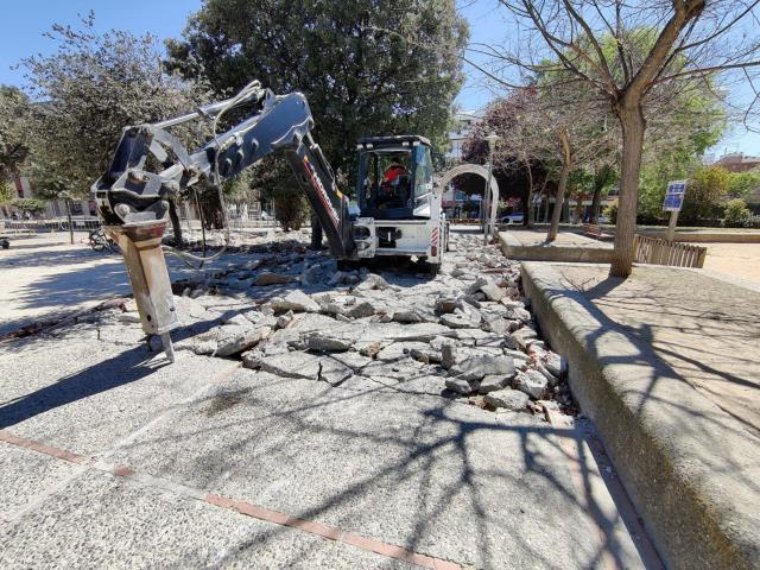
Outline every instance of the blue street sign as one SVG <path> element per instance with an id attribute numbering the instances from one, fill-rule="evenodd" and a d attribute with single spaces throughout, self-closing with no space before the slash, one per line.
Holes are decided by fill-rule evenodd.
<path id="1" fill-rule="evenodd" d="M 663 210 L 667 212 L 679 212 L 682 208 L 686 187 L 686 181 L 673 181 L 668 184 L 663 205 Z"/>

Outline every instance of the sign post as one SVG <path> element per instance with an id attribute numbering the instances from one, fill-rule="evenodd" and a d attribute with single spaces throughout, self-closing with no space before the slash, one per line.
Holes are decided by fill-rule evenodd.
<path id="1" fill-rule="evenodd" d="M 679 213 L 682 207 L 686 189 L 687 181 L 683 180 L 679 181 L 673 181 L 669 183 L 666 192 L 662 211 L 671 212 L 666 238 L 667 242 L 672 242 L 674 239 L 675 230 Z"/>

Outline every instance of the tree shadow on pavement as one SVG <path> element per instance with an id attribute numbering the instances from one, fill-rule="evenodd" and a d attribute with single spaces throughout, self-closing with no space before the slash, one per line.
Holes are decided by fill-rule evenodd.
<path id="1" fill-rule="evenodd" d="M 95 364 L 21 397 L 0 404 L 0 429 L 4 429 L 49 411 L 132 382 L 138 381 L 154 372 L 157 368 L 166 364 L 165 362 L 150 362 L 152 356 L 144 345 L 123 352 L 116 357 Z"/>
<path id="2" fill-rule="evenodd" d="M 354 469 L 339 463 L 324 474 L 332 477 L 331 490 L 318 498 L 311 494 L 294 516 L 338 526 L 345 530 L 388 541 L 413 551 L 441 557 L 448 549 L 434 546 L 440 541 L 468 544 L 470 553 L 448 551 L 452 559 L 486 568 L 520 565 L 519 559 L 544 568 L 595 567 L 611 559 L 618 568 L 625 565 L 615 533 L 597 531 L 591 523 L 563 518 L 561 513 L 584 511 L 605 531 L 620 525 L 619 514 L 597 503 L 588 490 L 599 481 L 584 450 L 584 436 L 580 431 L 536 423 L 519 414 L 501 418 L 483 411 L 482 422 L 468 413 L 472 408 L 456 401 L 426 395 L 417 412 L 405 417 L 406 430 L 386 430 L 369 423 L 329 419 L 335 410 L 369 398 L 371 408 L 383 403 L 375 397 L 408 398 L 409 394 L 390 394 L 381 386 L 356 390 L 324 387 L 316 390 L 312 398 L 272 407 L 270 384 L 252 383 L 243 393 L 234 390 L 245 417 L 216 414 L 211 425 L 194 423 L 181 427 L 178 416 L 167 431 L 149 434 L 125 448 L 126 458 L 132 453 L 153 455 L 154 450 L 170 448 L 182 441 L 182 449 L 193 448 L 195 452 L 178 457 L 170 454 L 150 468 L 154 473 L 217 493 L 219 483 L 238 478 L 257 503 L 268 508 L 283 509 L 277 499 L 257 488 L 268 489 L 268 479 L 277 477 L 268 467 L 288 465 L 296 472 L 279 492 L 290 497 L 313 485 L 325 485 L 311 478 L 321 474 L 309 464 L 314 457 L 293 456 L 305 447 L 324 447 L 323 462 L 331 464 L 336 446 L 348 455 L 361 448 L 370 452 L 361 470 L 347 479 L 345 471 Z M 572 543 L 571 536 L 604 536 L 599 540 L 584 540 L 566 553 L 575 560 L 550 560 L 545 550 L 536 545 L 536 515 L 525 514 L 541 502 L 540 513 L 557 518 L 539 523 L 540 529 L 564 545 Z M 288 531 L 288 527 L 272 527 L 264 536 L 258 535 L 227 552 L 224 562 L 235 561 L 265 543 L 266 539 Z M 393 525 L 404 537 L 401 541 L 377 533 L 377 525 Z M 214 396 L 207 396 L 181 412 L 184 416 L 195 417 L 194 409 L 208 405 Z M 505 450 L 519 450 L 516 456 L 491 454 L 499 449 L 498 440 L 506 443 Z M 291 436 L 304 441 L 293 449 L 284 444 Z M 202 441 L 219 441 L 219 445 L 204 453 Z M 409 502 L 393 498 L 394 491 L 404 489 Z M 568 472 L 578 472 L 582 481 L 578 489 Z M 278 388 L 287 392 L 289 380 L 278 380 Z M 559 512 L 548 513 L 544 501 L 557 506 Z M 519 490 L 520 494 L 508 499 L 504 489 Z M 519 557 L 513 561 L 501 558 L 506 551 Z M 248 457 L 254 462 L 240 462 L 241 457 Z"/>

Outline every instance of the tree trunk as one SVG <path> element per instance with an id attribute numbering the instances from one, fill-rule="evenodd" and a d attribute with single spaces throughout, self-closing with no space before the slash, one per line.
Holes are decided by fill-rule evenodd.
<path id="1" fill-rule="evenodd" d="M 595 176 L 594 181 L 594 189 L 591 207 L 591 212 L 589 222 L 592 224 L 597 224 L 599 215 L 600 212 L 601 194 L 602 187 L 597 176 Z"/>
<path id="2" fill-rule="evenodd" d="M 541 188 L 539 192 L 541 199 L 544 204 L 544 215 L 542 219 L 544 223 L 548 220 L 548 198 L 546 195 L 546 189 L 548 182 L 548 177 L 545 173 L 543 180 Z M 541 206 L 539 203 L 538 210 L 539 217 L 540 217 L 541 211 Z"/>
<path id="3" fill-rule="evenodd" d="M 576 210 L 575 215 L 577 219 L 576 223 L 583 223 L 583 210 L 584 212 L 583 203 L 583 192 L 580 188 L 578 191 L 577 197 Z"/>
<path id="4" fill-rule="evenodd" d="M 596 168 L 594 174 L 594 188 L 589 222 L 592 224 L 597 224 L 600 213 L 601 205 L 601 192 L 610 180 L 612 173 L 612 169 L 609 164 L 605 164 Z"/>
<path id="5" fill-rule="evenodd" d="M 562 157 L 562 165 L 554 208 L 552 213 L 551 224 L 546 238 L 547 243 L 555 241 L 557 236 L 563 209 L 564 197 L 569 176 L 572 166 L 572 159 L 570 151 L 569 139 L 567 134 L 563 129 L 559 134 Z"/>
<path id="6" fill-rule="evenodd" d="M 528 191 L 526 204 L 524 206 L 524 225 L 528 228 L 532 228 L 534 223 L 533 194 L 533 179 L 531 166 L 529 160 L 525 157 L 524 162 L 527 170 L 528 182 Z"/>
<path id="7" fill-rule="evenodd" d="M 69 231 L 70 237 L 70 241 L 71 245 L 74 245 L 74 234 L 72 218 L 71 211 L 70 202 L 70 198 L 66 198 L 65 200 L 67 216 L 67 220 Z"/>
<path id="8" fill-rule="evenodd" d="M 169 215 L 172 226 L 173 231 L 175 240 L 175 246 L 179 248 L 183 246 L 183 237 L 181 225 L 179 215 L 178 215 L 176 202 L 173 200 L 169 200 Z"/>
<path id="9" fill-rule="evenodd" d="M 630 275 L 634 258 L 634 237 L 638 204 L 639 181 L 643 141 L 646 124 L 640 104 L 624 104 L 618 108 L 617 113 L 622 129 L 623 142 L 619 200 L 618 206 L 613 259 L 609 276 L 626 277 Z"/>

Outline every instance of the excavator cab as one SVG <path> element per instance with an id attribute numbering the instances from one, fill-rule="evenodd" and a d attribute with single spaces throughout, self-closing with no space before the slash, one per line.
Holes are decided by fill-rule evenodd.
<path id="1" fill-rule="evenodd" d="M 361 139 L 357 145 L 359 153 L 359 172 L 357 193 L 361 217 L 366 217 L 383 220 L 425 219 L 431 217 L 430 198 L 433 192 L 433 171 L 430 140 L 416 135 L 374 137 Z"/>
<path id="2" fill-rule="evenodd" d="M 433 272 L 439 268 L 447 242 L 448 228 L 441 207 L 441 194 L 433 189 L 433 168 L 430 140 L 418 135 L 399 135 L 374 137 L 360 139 L 357 145 L 359 156 L 359 168 L 356 192 L 360 214 L 352 219 L 351 233 L 355 250 L 354 256 L 359 259 L 386 256 L 406 257 L 427 261 Z"/>

